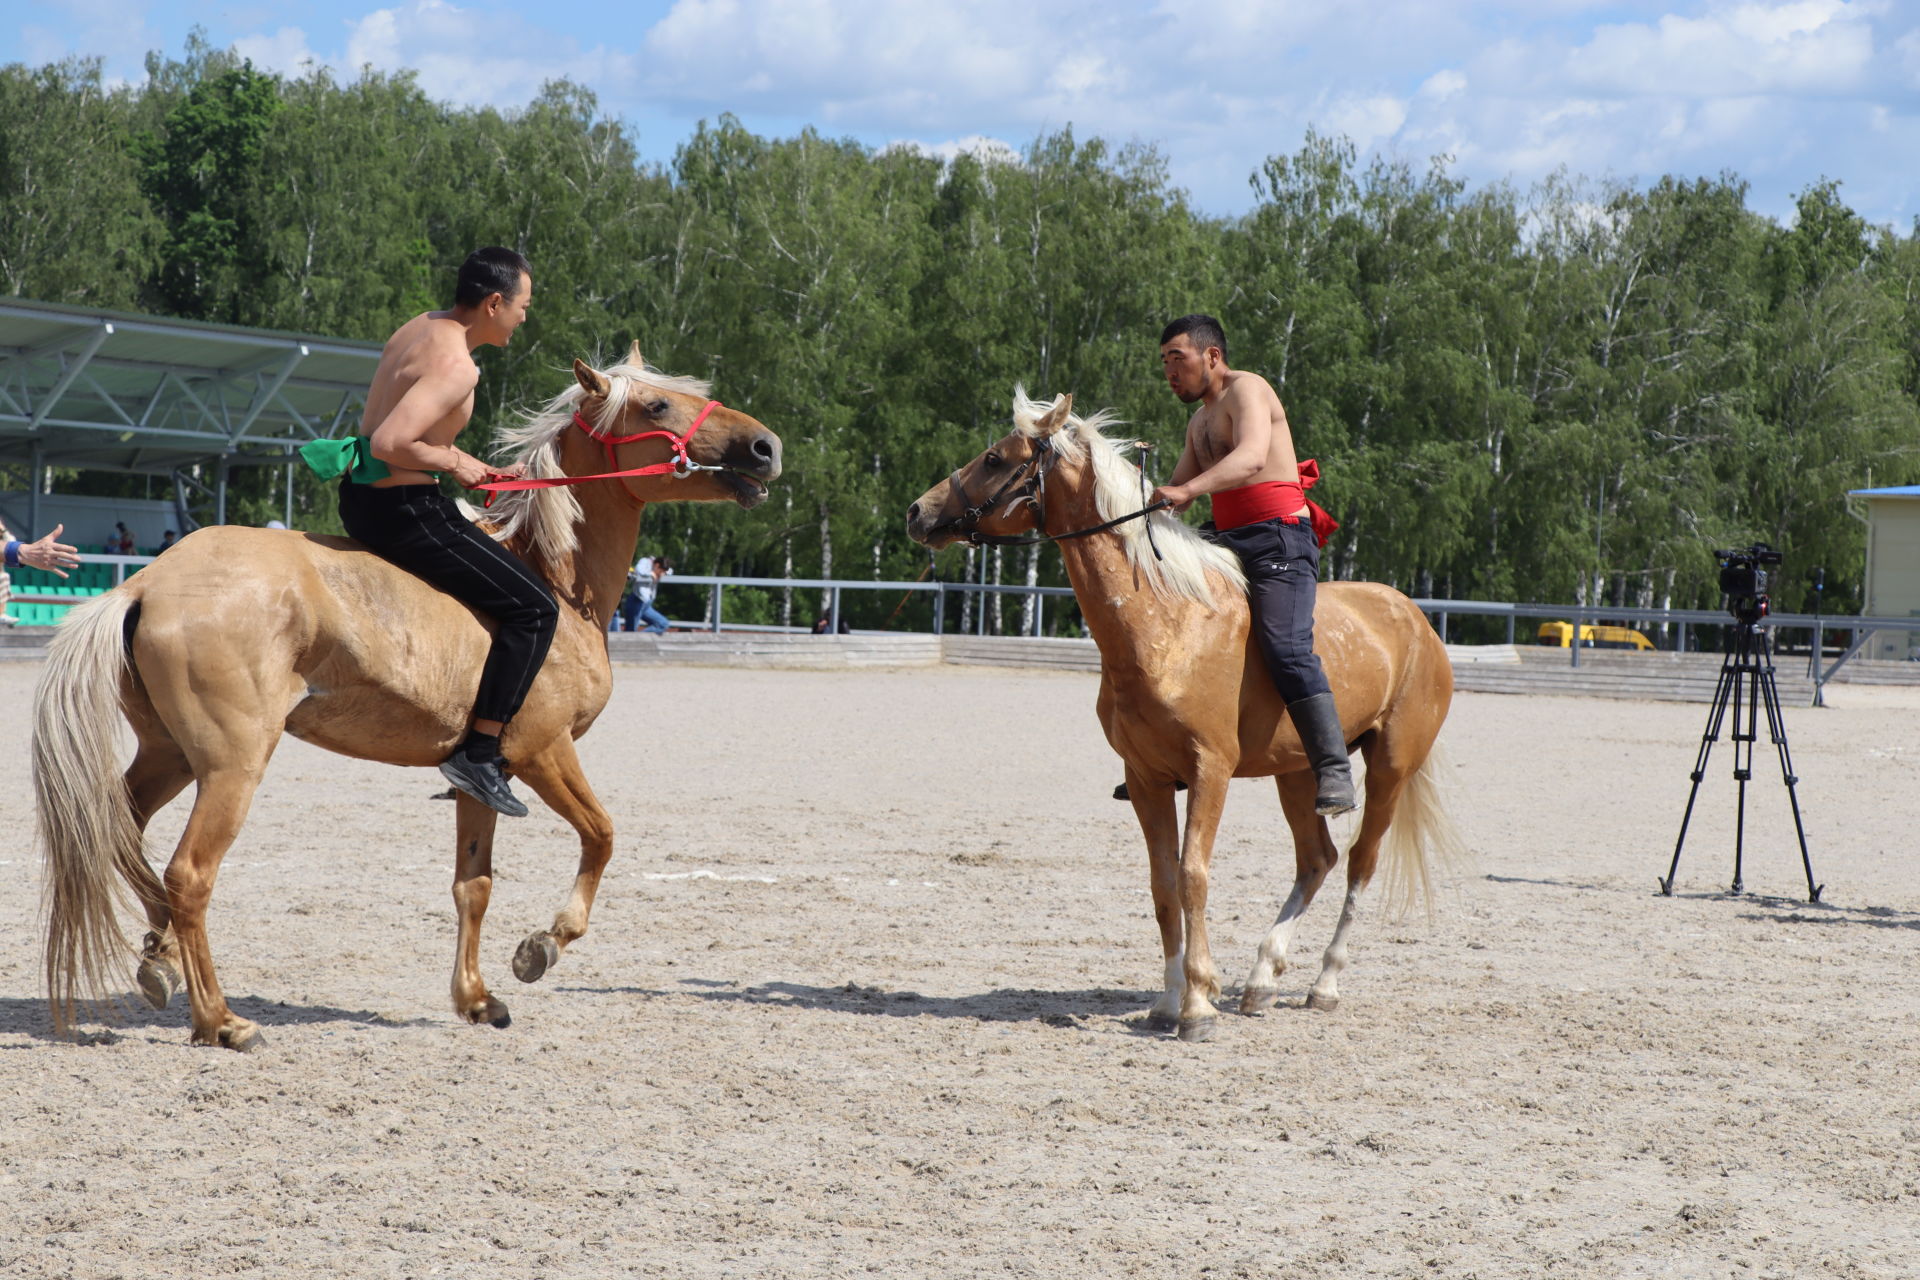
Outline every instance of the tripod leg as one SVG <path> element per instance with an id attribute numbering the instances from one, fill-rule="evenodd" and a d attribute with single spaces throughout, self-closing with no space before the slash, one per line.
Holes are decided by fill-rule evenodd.
<path id="1" fill-rule="evenodd" d="M 1798 780 L 1792 769 L 1786 730 L 1772 669 L 1770 663 L 1766 668 L 1762 692 L 1766 700 L 1770 735 L 1777 748 L 1781 764 L 1783 780 L 1787 789 L 1811 902 L 1819 903 L 1824 886 L 1815 883 L 1805 836 L 1802 815 L 1798 805 L 1796 786 Z"/>
<path id="2" fill-rule="evenodd" d="M 1745 681 L 1736 687 L 1732 740 L 1734 745 L 1734 776 L 1737 788 L 1735 853 L 1731 894 L 1738 895 L 1743 892 L 1743 852 L 1745 807 L 1748 783 L 1752 773 L 1751 763 L 1754 743 L 1757 737 L 1757 713 L 1759 701 L 1759 674 L 1750 651 L 1745 651 L 1741 666 Z"/>
<path id="3" fill-rule="evenodd" d="M 1733 686 L 1733 656 L 1730 652 L 1723 662 L 1696 762 L 1691 778 L 1691 787 L 1680 827 L 1668 876 L 1659 881 L 1662 896 L 1671 896 L 1677 874 L 1677 868 L 1701 782 L 1704 777 L 1712 747 L 1718 738 Z"/>

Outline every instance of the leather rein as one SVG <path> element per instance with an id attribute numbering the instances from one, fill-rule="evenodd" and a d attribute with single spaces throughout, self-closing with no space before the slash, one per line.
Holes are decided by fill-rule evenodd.
<path id="1" fill-rule="evenodd" d="M 1050 437 L 1038 441 L 1028 459 L 1015 470 L 988 499 L 977 503 L 970 497 L 957 469 L 948 478 L 949 487 L 964 504 L 962 516 L 955 523 L 966 541 L 975 546 L 1028 546 L 1074 539 L 1100 533 L 1171 506 L 1168 501 L 1146 502 L 1151 492 L 1145 466 L 1141 467 L 1143 508 L 1090 527 L 1056 534 L 1043 533 L 1029 537 L 986 534 L 979 530 L 979 521 L 990 511 L 1024 502 L 1032 506 L 1037 519 L 1044 519 L 1044 479 L 1057 457 Z M 1162 558 L 1149 521 L 1146 526 L 1149 543 L 1157 560 Z M 1149 441 L 1135 441 L 1133 446 L 1145 456 L 1153 447 Z"/>
<path id="2" fill-rule="evenodd" d="M 732 470 L 726 466 L 695 463 L 689 456 L 688 443 L 714 409 L 723 407 L 718 400 L 708 400 L 684 432 L 657 429 L 621 436 L 609 436 L 598 433 L 576 408 L 571 423 L 605 447 L 610 471 L 581 476 L 566 476 L 536 479 L 509 477 L 491 479 L 473 487 L 487 493 L 486 506 L 490 506 L 498 493 L 553 488 L 610 478 L 620 479 L 622 488 L 629 500 L 637 505 L 645 505 L 625 483 L 627 477 L 670 474 L 683 478 L 702 471 L 719 472 Z M 673 460 L 629 469 L 619 469 L 614 446 L 654 437 L 668 439 L 675 455 Z"/>

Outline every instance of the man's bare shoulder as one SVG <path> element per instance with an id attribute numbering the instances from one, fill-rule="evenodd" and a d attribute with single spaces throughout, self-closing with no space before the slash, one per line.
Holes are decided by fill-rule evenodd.
<path id="1" fill-rule="evenodd" d="M 1235 370 L 1228 374 L 1226 389 L 1222 399 L 1234 405 L 1266 405 L 1278 400 L 1277 394 L 1264 377 L 1249 371 Z"/>
<path id="2" fill-rule="evenodd" d="M 410 381 L 428 379 L 449 381 L 469 389 L 478 383 L 478 368 L 463 340 L 459 326 L 437 321 L 433 313 L 425 313 L 401 328 L 388 343 L 384 357 L 393 361 L 397 373 Z"/>

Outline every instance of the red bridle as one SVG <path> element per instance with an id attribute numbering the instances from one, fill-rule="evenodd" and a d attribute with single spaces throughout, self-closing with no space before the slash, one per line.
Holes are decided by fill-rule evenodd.
<path id="1" fill-rule="evenodd" d="M 484 505 L 490 506 L 497 493 L 562 487 L 607 478 L 619 478 L 628 499 L 638 505 L 644 505 L 625 483 L 627 477 L 672 474 L 684 477 L 698 471 L 721 471 L 727 468 L 694 463 L 688 453 L 688 443 L 713 410 L 723 406 L 716 400 L 708 400 L 683 433 L 657 429 L 617 437 L 598 434 L 576 409 L 572 416 L 573 424 L 604 446 L 610 468 L 618 468 L 615 446 L 655 437 L 668 439 L 674 452 L 673 461 L 588 475 L 532 479 L 513 477 L 491 479 L 472 487 L 489 494 Z"/>

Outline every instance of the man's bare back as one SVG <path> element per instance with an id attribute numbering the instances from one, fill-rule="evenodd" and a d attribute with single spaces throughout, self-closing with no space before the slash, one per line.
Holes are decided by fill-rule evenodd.
<path id="1" fill-rule="evenodd" d="M 1170 386 L 1185 403 L 1202 402 L 1189 421 L 1183 452 L 1169 483 L 1156 489 L 1153 496 L 1183 509 L 1199 496 L 1268 482 L 1299 483 L 1298 463 L 1284 408 L 1271 386 L 1257 374 L 1229 369 L 1218 347 L 1197 348 L 1190 334 L 1178 334 L 1161 346 L 1163 369 Z"/>

